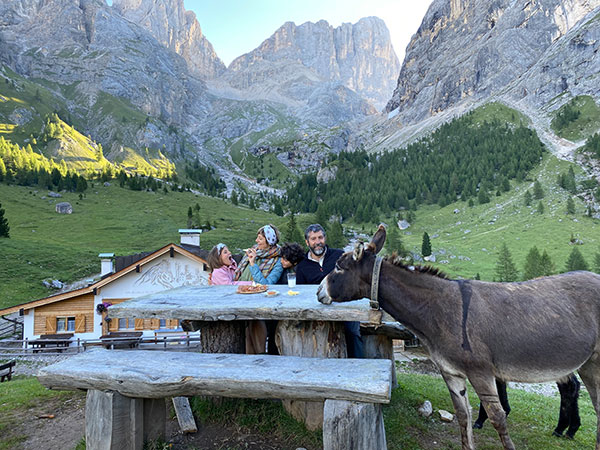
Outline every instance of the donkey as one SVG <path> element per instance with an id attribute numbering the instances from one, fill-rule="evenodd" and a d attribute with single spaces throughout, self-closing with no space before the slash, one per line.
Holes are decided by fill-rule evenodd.
<path id="1" fill-rule="evenodd" d="M 578 399 L 580 387 L 580 383 L 572 372 L 566 377 L 556 381 L 559 391 L 561 399 L 558 423 L 552 434 L 557 437 L 562 437 L 565 430 L 564 436 L 569 439 L 573 439 L 581 424 L 578 406 Z M 507 417 L 511 410 L 508 400 L 506 388 L 506 383 L 500 380 L 496 379 L 496 387 L 499 395 L 499 399 L 503 409 Z M 488 417 L 484 407 L 480 404 L 478 417 L 473 426 L 474 429 L 481 429 Z"/>
<path id="2" fill-rule="evenodd" d="M 474 449 L 470 406 L 467 399 L 466 378 L 470 381 L 498 434 L 505 449 L 516 449 L 507 430 L 506 417 L 499 400 L 495 379 L 504 381 L 541 382 L 558 380 L 577 370 L 588 390 L 598 417 L 600 405 L 600 275 L 581 271 L 516 283 L 496 283 L 466 280 L 448 280 L 432 268 L 410 268 L 376 256 L 383 246 L 387 234 L 381 225 L 368 245 L 360 244 L 340 257 L 335 268 L 321 283 L 316 296 L 321 303 L 344 302 L 369 297 L 372 303 L 378 300 L 382 308 L 416 335 L 427 348 L 447 384 L 459 423 L 463 449 Z M 597 431 L 596 450 L 600 450 L 600 436 Z"/>

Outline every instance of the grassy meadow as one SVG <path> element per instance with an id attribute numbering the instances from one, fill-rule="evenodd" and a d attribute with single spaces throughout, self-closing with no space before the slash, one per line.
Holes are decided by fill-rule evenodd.
<path id="1" fill-rule="evenodd" d="M 439 376 L 403 373 L 398 373 L 399 387 L 393 391 L 391 403 L 384 406 L 384 419 L 388 449 L 418 450 L 435 449 L 461 449 L 458 422 L 446 423 L 441 422 L 435 411 L 442 409 L 453 412 L 451 400 L 444 382 Z M 551 436 L 557 421 L 560 402 L 559 395 L 549 397 L 509 388 L 508 392 L 512 410 L 508 418 L 509 432 L 517 448 L 532 450 L 560 449 L 567 450 L 582 450 L 594 447 L 596 423 L 595 416 L 588 394 L 583 390 L 580 396 L 579 403 L 582 426 L 573 440 Z M 196 398 L 191 402 L 198 424 L 222 424 L 225 428 L 235 423 L 237 431 L 271 436 L 289 444 L 289 448 L 303 447 L 309 449 L 317 449 L 322 447 L 321 431 L 311 432 L 287 414 L 279 403 L 265 400 L 226 400 L 219 405 Z M 46 413 L 54 411 L 61 402 L 84 394 L 49 390 L 40 385 L 35 377 L 17 377 L 10 382 L 0 384 L 0 450 L 17 448 L 26 438 L 27 428 L 18 425 L 27 420 L 41 408 Z M 480 450 L 494 450 L 501 446 L 496 432 L 488 421 L 482 430 L 474 430 L 476 446 Z M 416 410 L 426 399 L 432 403 L 434 414 L 429 418 L 422 418 Z M 469 387 L 469 399 L 476 415 L 479 402 L 473 390 Z M 158 448 L 168 448 L 168 444 Z"/>

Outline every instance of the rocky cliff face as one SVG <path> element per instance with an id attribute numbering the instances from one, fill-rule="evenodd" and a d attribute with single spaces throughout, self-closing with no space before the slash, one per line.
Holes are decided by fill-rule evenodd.
<path id="1" fill-rule="evenodd" d="M 180 55 L 185 59 L 192 74 L 205 79 L 215 78 L 225 71 L 225 66 L 216 53 L 212 45 L 202 33 L 200 25 L 194 13 L 184 9 L 183 0 L 113 0 L 113 7 L 120 15 L 148 30 L 161 44 Z"/>
<path id="2" fill-rule="evenodd" d="M 531 0 L 523 3 L 510 0 L 434 0 L 419 29 L 410 42 L 394 93 L 385 110 L 397 114 L 403 123 L 414 123 L 468 101 L 476 101 L 504 92 L 512 84 L 513 94 L 521 97 L 543 89 L 543 84 L 551 75 L 563 79 L 558 70 L 550 72 L 550 67 L 559 65 L 559 61 L 586 58 L 592 55 L 573 57 L 570 51 L 590 49 L 590 41 L 584 37 L 580 44 L 564 44 L 566 34 L 600 6 L 600 0 Z M 581 66 L 570 70 L 581 73 Z M 561 93 L 556 89 L 549 89 L 548 92 Z M 537 66 L 540 72 L 531 71 Z M 549 62 L 540 65 L 542 59 Z"/>
<path id="3" fill-rule="evenodd" d="M 391 94 L 400 67 L 389 37 L 389 32 L 381 19 L 371 17 L 362 19 L 355 24 L 346 23 L 336 28 L 331 27 L 325 20 L 314 23 L 308 22 L 298 26 L 291 22 L 286 23 L 256 49 L 235 59 L 229 67 L 225 79 L 236 89 L 249 89 L 254 92 L 262 90 L 265 84 L 276 85 L 278 93 L 293 100 L 304 97 L 302 86 L 311 85 L 315 83 L 338 83 L 370 101 L 376 108 L 381 109 Z M 282 73 L 279 69 L 282 65 L 291 68 Z"/>

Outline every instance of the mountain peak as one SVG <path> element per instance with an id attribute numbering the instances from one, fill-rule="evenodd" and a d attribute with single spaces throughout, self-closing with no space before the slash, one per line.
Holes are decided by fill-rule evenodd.
<path id="1" fill-rule="evenodd" d="M 209 79 L 214 78 L 224 72 L 225 66 L 216 53 L 212 45 L 202 33 L 200 25 L 193 11 L 186 11 L 182 0 L 113 0 L 113 9 L 125 18 L 149 31 L 156 39 L 166 47 L 182 56 L 187 63 L 191 73 L 202 78 Z"/>
<path id="2" fill-rule="evenodd" d="M 393 89 L 400 67 L 398 60 L 392 46 L 388 30 L 383 21 L 376 17 L 367 17 L 354 24 L 345 23 L 335 29 L 327 21 L 309 22 L 297 25 L 293 22 L 286 22 L 280 27 L 256 49 L 235 59 L 227 69 L 231 72 L 245 72 L 262 65 L 286 61 L 311 69 L 313 73 L 323 81 L 335 81 L 367 98 L 379 109 L 383 107 Z M 253 84 L 254 80 L 247 79 L 245 83 Z"/>

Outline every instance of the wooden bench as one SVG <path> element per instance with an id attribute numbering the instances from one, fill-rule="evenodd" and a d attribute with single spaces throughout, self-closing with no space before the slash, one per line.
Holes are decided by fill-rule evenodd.
<path id="1" fill-rule="evenodd" d="M 1 365 L 0 366 L 0 382 L 9 381 L 11 380 L 13 371 L 13 367 L 16 365 L 16 361 L 13 360 L 9 362 Z"/>
<path id="2" fill-rule="evenodd" d="M 38 375 L 40 382 L 49 388 L 65 390 L 80 389 L 88 390 L 86 408 L 86 444 L 88 449 L 141 449 L 144 441 L 164 438 L 166 419 L 165 398 L 171 397 L 204 395 L 243 398 L 297 399 L 311 401 L 325 401 L 323 428 L 324 450 L 378 450 L 386 448 L 385 434 L 381 404 L 389 403 L 391 396 L 392 364 L 388 359 L 340 359 L 308 358 L 289 356 L 164 352 L 93 349 L 42 369 Z"/>
<path id="3" fill-rule="evenodd" d="M 39 338 L 34 340 L 28 341 L 28 344 L 32 346 L 34 350 L 32 351 L 35 353 L 42 351 L 47 348 L 56 348 L 58 352 L 62 352 L 63 349 L 67 348 L 70 344 L 74 333 L 58 333 L 56 334 L 42 334 Z"/>
<path id="4" fill-rule="evenodd" d="M 100 337 L 100 339 L 105 348 L 109 349 L 126 348 L 134 348 L 138 347 L 140 342 L 142 338 L 143 332 L 109 332 L 109 333 Z"/>

